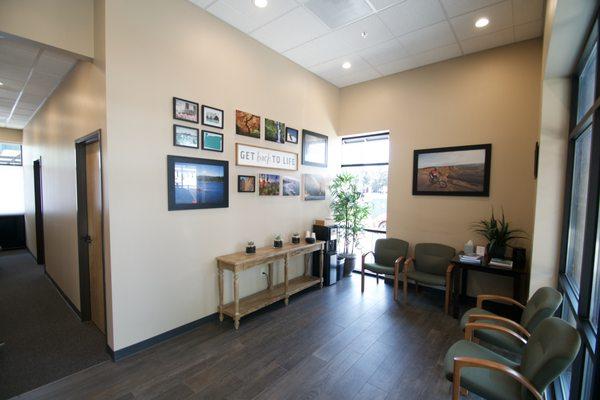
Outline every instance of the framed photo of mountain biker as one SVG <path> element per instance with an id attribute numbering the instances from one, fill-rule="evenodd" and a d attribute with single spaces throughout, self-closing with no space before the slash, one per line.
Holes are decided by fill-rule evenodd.
<path id="1" fill-rule="evenodd" d="M 416 150 L 414 154 L 413 177 L 413 195 L 469 196 L 489 196 L 491 155 L 491 144 L 474 145 Z"/>

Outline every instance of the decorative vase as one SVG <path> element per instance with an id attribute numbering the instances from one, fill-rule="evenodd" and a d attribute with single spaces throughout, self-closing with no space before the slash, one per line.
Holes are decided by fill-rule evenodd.
<path id="1" fill-rule="evenodd" d="M 246 253 L 248 254 L 252 254 L 256 253 L 256 246 L 246 246 Z"/>
<path id="2" fill-rule="evenodd" d="M 295 244 L 299 244 L 300 242 L 300 237 L 298 236 L 293 236 L 292 239 L 292 243 Z"/>
<path id="3" fill-rule="evenodd" d="M 356 263 L 356 255 L 352 254 L 347 254 L 349 255 L 345 255 L 344 268 L 344 277 L 347 277 L 351 275 L 353 270 L 354 270 Z"/>
<path id="4" fill-rule="evenodd" d="M 281 240 L 274 240 L 274 245 L 273 245 L 275 248 L 279 248 L 283 247 L 283 241 Z"/>
<path id="5" fill-rule="evenodd" d="M 493 246 L 489 247 L 488 245 L 488 253 L 490 258 L 498 258 L 502 259 L 505 257 L 506 251 L 506 247 L 504 246 Z"/>

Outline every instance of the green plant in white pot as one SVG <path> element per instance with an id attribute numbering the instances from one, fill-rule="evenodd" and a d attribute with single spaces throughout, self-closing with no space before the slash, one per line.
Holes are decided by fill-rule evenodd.
<path id="1" fill-rule="evenodd" d="M 496 218 L 493 210 L 489 220 L 481 220 L 473 224 L 473 231 L 483 237 L 488 241 L 488 253 L 490 257 L 497 258 L 504 258 L 505 256 L 507 247 L 510 247 L 510 242 L 517 239 L 526 239 L 526 233 L 520 229 L 512 229 L 509 222 L 505 218 L 503 209 L 500 220 Z"/>
<path id="2" fill-rule="evenodd" d="M 358 182 L 356 177 L 349 173 L 340 173 L 332 182 L 330 186 L 331 198 L 332 196 L 331 207 L 334 221 L 338 224 L 343 242 L 343 251 L 342 255 L 345 259 L 344 268 L 344 275 L 349 276 L 354 269 L 356 261 L 356 256 L 354 252 L 359 243 L 361 233 L 364 227 L 364 223 L 370 214 L 371 208 L 364 201 L 362 192 L 358 188 Z"/>

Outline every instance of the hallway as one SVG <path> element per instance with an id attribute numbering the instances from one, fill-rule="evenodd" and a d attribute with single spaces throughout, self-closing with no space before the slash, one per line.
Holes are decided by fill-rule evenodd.
<path id="1" fill-rule="evenodd" d="M 43 267 L 36 264 L 32 256 L 25 250 L 0 252 L 0 342 L 4 342 L 4 346 L 0 347 L 0 399 L 5 399 L 33 389 L 99 363 L 110 360 L 105 348 L 105 338 L 93 325 L 80 322 L 48 278 L 44 274 Z"/>

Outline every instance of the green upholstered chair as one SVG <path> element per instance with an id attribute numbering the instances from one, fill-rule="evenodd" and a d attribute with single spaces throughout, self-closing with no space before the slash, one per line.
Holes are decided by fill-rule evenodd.
<path id="1" fill-rule="evenodd" d="M 450 278 L 453 266 L 450 261 L 454 257 L 456 252 L 454 248 L 446 245 L 434 243 L 420 243 L 415 246 L 414 253 L 414 258 L 407 259 L 403 271 L 403 283 L 404 301 L 407 302 L 408 298 L 408 289 L 407 285 L 409 280 L 413 281 L 417 288 L 420 283 L 429 286 L 441 287 L 445 288 L 445 303 L 444 308 L 446 315 L 448 312 L 450 297 L 451 282 Z"/>
<path id="2" fill-rule="evenodd" d="M 460 340 L 450 347 L 445 357 L 444 366 L 447 379 L 453 382 L 453 399 L 459 399 L 461 389 L 473 392 L 486 399 L 492 400 L 537 399 L 542 400 L 542 394 L 546 389 L 573 361 L 578 353 L 581 341 L 578 331 L 566 322 L 558 318 L 551 317 L 543 320 L 525 345 L 520 363 L 516 363 L 470 340 L 475 327 L 496 330 L 508 335 L 517 334 L 503 327 L 479 322 L 467 324 L 466 340 Z"/>
<path id="3" fill-rule="evenodd" d="M 364 284 L 365 270 L 375 273 L 377 278 L 378 283 L 380 274 L 394 276 L 394 300 L 398 300 L 398 281 L 401 267 L 406 259 L 409 245 L 408 242 L 399 239 L 389 238 L 384 239 L 378 239 L 375 244 L 374 253 L 373 250 L 362 255 L 361 282 L 361 293 L 364 292 Z M 374 258 L 374 262 L 370 263 L 366 262 L 366 258 L 369 254 L 373 254 Z"/>
<path id="4" fill-rule="evenodd" d="M 547 318 L 553 316 L 556 311 L 562 302 L 562 294 L 555 289 L 550 287 L 541 287 L 531 297 L 525 306 L 515 300 L 504 296 L 488 295 L 481 295 L 477 297 L 477 307 L 468 310 L 463 316 L 461 320 L 461 328 L 465 329 L 466 324 L 470 322 L 481 322 L 503 326 L 507 327 L 516 332 L 527 341 L 531 334 L 542 321 Z M 496 331 L 487 330 L 475 331 L 475 337 L 486 342 L 512 352 L 520 354 L 524 347 L 523 342 L 513 337 L 505 335 Z M 492 301 L 516 305 L 523 310 L 520 321 L 516 322 L 506 318 L 497 315 L 483 308 L 484 301 Z"/>

